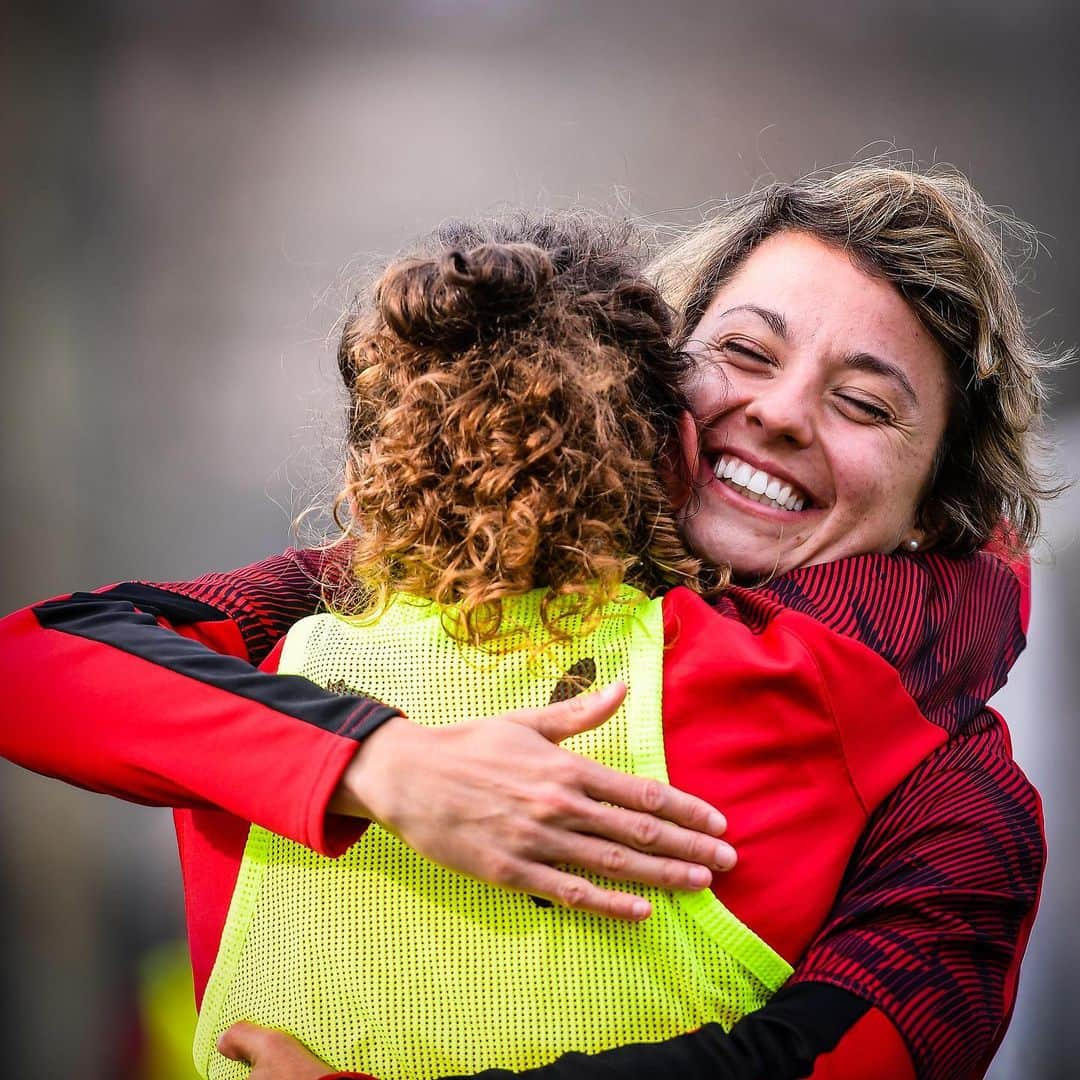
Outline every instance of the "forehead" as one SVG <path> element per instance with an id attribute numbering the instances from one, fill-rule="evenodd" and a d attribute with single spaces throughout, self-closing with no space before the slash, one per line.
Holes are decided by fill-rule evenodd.
<path id="1" fill-rule="evenodd" d="M 863 339 L 862 347 L 925 341 L 937 345 L 896 288 L 890 282 L 861 268 L 846 252 L 807 233 L 788 231 L 773 235 L 760 243 L 716 292 L 702 322 L 715 322 L 731 307 L 747 304 L 781 314 L 793 336 L 848 334 Z"/>

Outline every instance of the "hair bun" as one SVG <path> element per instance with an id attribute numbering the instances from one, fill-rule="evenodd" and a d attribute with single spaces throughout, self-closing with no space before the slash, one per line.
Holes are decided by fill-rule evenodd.
<path id="1" fill-rule="evenodd" d="M 515 327 L 530 313 L 540 293 L 556 274 L 550 256 L 540 248 L 528 243 L 487 244 L 465 251 L 449 251 L 437 259 L 403 261 L 389 267 L 376 288 L 376 307 L 389 328 L 400 338 L 413 344 L 457 350 Z"/>

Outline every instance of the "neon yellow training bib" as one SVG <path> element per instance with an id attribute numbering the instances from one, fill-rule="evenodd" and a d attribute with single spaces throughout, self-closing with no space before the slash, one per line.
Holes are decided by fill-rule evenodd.
<path id="1" fill-rule="evenodd" d="M 788 963 L 732 915 L 708 889 L 688 894 L 631 886 L 654 905 L 650 919 L 634 925 L 538 903 L 528 896 L 493 888 L 430 863 L 374 824 L 344 856 L 333 860 L 252 825 L 215 967 L 206 991 L 195 1042 L 195 1062 L 202 1076 L 217 1080 L 247 1077 L 248 1068 L 218 1055 L 213 1041 L 231 1023 L 242 1018 L 288 1031 L 340 1071 L 366 1071 L 384 1080 L 419 1080 L 498 1067 L 519 1070 L 544 1064 L 569 1051 L 593 1052 L 634 1042 L 658 1041 L 718 1020 L 725 1028 L 766 1001 L 792 972 Z M 563 744 L 620 770 L 666 780 L 661 719 L 663 632 L 661 603 L 626 587 L 593 632 L 537 651 L 463 647 L 446 633 L 438 606 L 400 596 L 378 622 L 364 627 L 330 614 L 305 619 L 289 633 L 279 671 L 300 674 L 321 685 L 395 702 L 417 723 L 438 726 L 548 702 L 564 672 L 595 669 L 595 688 L 621 677 L 630 689 L 625 703 L 610 721 Z M 540 634 L 540 590 L 504 603 L 504 628 L 515 626 L 535 641 Z"/>

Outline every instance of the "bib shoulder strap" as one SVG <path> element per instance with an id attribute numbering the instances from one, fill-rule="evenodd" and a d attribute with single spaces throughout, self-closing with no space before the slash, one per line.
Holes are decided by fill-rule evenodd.
<path id="1" fill-rule="evenodd" d="M 303 662 L 311 637 L 317 626 L 324 620 L 335 618 L 331 615 L 321 614 L 305 617 L 293 625 L 287 632 L 278 667 L 278 674 L 297 674 L 302 670 Z"/>

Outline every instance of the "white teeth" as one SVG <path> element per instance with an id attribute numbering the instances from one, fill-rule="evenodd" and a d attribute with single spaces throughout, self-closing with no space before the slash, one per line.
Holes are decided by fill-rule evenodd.
<path id="1" fill-rule="evenodd" d="M 772 505 L 792 511 L 800 511 L 806 504 L 805 498 L 795 493 L 791 486 L 733 456 L 721 455 L 712 468 L 717 478 L 741 489 L 745 496 L 765 505 Z"/>

